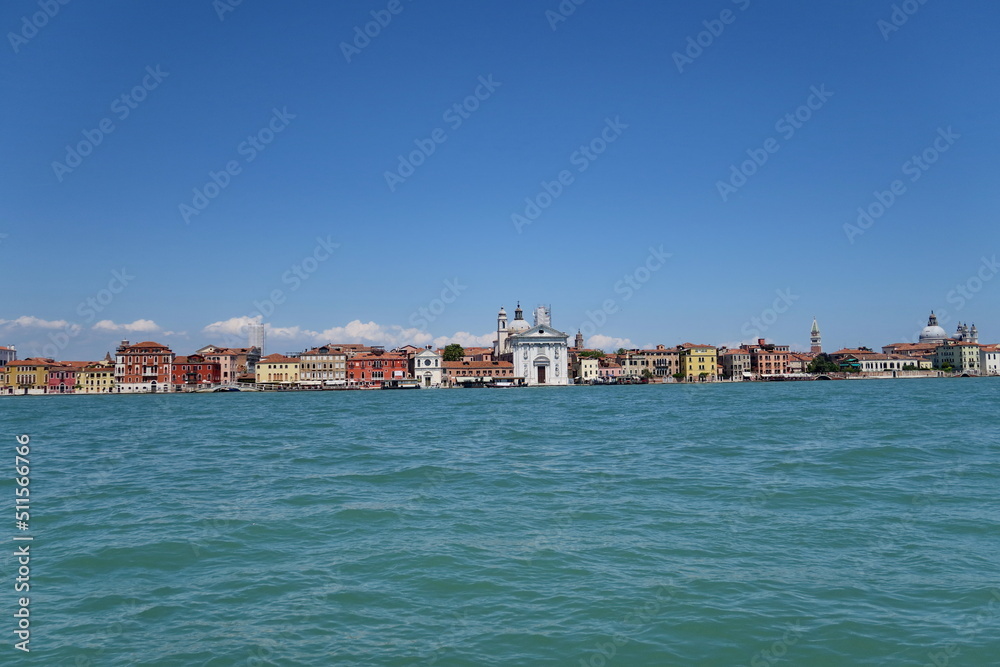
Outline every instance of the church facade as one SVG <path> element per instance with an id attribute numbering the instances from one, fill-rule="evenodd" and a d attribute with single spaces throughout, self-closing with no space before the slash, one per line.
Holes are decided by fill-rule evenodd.
<path id="1" fill-rule="evenodd" d="M 568 345 L 569 335 L 551 327 L 551 312 L 548 306 L 540 306 L 534 310 L 534 326 L 529 325 L 523 318 L 523 311 L 518 303 L 513 322 L 508 325 L 505 311 L 501 308 L 498 318 L 497 338 L 494 343 L 495 359 L 510 361 L 514 363 L 514 376 L 530 386 L 569 385 L 570 381 L 568 369 Z"/>

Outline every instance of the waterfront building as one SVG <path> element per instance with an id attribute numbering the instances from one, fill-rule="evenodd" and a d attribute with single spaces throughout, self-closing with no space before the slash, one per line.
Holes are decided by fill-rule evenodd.
<path id="1" fill-rule="evenodd" d="M 441 355 L 428 347 L 409 357 L 410 376 L 419 381 L 422 388 L 440 387 L 444 380 L 444 369 Z"/>
<path id="2" fill-rule="evenodd" d="M 989 345 L 984 345 L 980 347 L 980 374 L 985 375 L 1000 375 L 1000 345 L 994 344 Z"/>
<path id="3" fill-rule="evenodd" d="M 8 364 L 8 363 L 17 359 L 16 348 L 12 345 L 10 346 L 0 346 L 0 368 Z"/>
<path id="4" fill-rule="evenodd" d="M 669 378 L 680 372 L 680 352 L 679 348 L 666 349 L 663 345 L 657 345 L 656 350 L 646 352 L 652 358 L 654 367 L 653 374 L 658 377 Z"/>
<path id="5" fill-rule="evenodd" d="M 510 328 L 511 333 L 508 337 L 515 376 L 523 379 L 528 386 L 544 385 L 568 385 L 570 380 L 568 369 L 568 343 L 569 335 L 551 327 L 551 314 L 548 306 L 541 306 L 535 309 L 535 325 L 525 329 L 519 324 L 520 306 L 516 312 L 516 317 Z"/>
<path id="6" fill-rule="evenodd" d="M 346 384 L 346 377 L 347 353 L 336 350 L 326 345 L 303 352 L 298 358 L 300 366 L 299 375 L 300 381 L 305 384 Z"/>
<path id="7" fill-rule="evenodd" d="M 409 366 L 408 357 L 404 354 L 389 352 L 385 352 L 383 348 L 373 347 L 371 352 L 365 352 L 359 353 L 347 359 L 346 378 L 349 385 L 356 385 L 380 387 L 385 381 L 406 379 Z"/>
<path id="8" fill-rule="evenodd" d="M 127 340 L 123 340 L 116 350 L 116 364 L 115 379 L 117 391 L 125 393 L 142 393 L 162 391 L 169 391 L 171 380 L 171 365 L 175 355 L 168 347 L 148 340 L 131 346 Z"/>
<path id="9" fill-rule="evenodd" d="M 638 349 L 628 350 L 619 358 L 625 376 L 638 378 L 644 376 L 644 371 L 648 371 L 648 376 L 667 378 L 679 372 L 679 348 L 668 349 L 665 345 L 660 344 L 653 349 Z"/>
<path id="10" fill-rule="evenodd" d="M 598 358 L 586 356 L 577 356 L 572 365 L 572 374 L 575 382 L 579 384 L 585 384 L 600 378 L 600 364 Z"/>
<path id="11" fill-rule="evenodd" d="M 837 361 L 843 371 L 874 372 L 895 371 L 921 369 L 928 369 L 932 366 L 929 361 L 917 359 L 901 355 L 891 355 L 866 351 L 838 355 Z"/>
<path id="12" fill-rule="evenodd" d="M 28 359 L 10 361 L 1 369 L 4 374 L 4 386 L 8 389 L 7 393 L 30 394 L 43 394 L 47 392 L 49 383 L 48 378 L 49 369 L 56 363 L 53 359 L 30 357 Z"/>
<path id="13" fill-rule="evenodd" d="M 941 369 L 949 366 L 956 372 L 978 374 L 980 370 L 981 354 L 980 350 L 981 346 L 977 343 L 967 342 L 946 342 L 936 348 L 933 360 L 934 368 Z"/>
<path id="14" fill-rule="evenodd" d="M 52 364 L 48 370 L 48 382 L 47 393 L 52 394 L 59 394 L 74 393 L 78 384 L 78 374 L 87 366 L 93 363 L 85 361 L 57 361 Z"/>
<path id="15" fill-rule="evenodd" d="M 612 358 L 606 357 L 599 359 L 599 378 L 606 382 L 612 382 L 623 376 L 623 370 L 621 364 Z"/>
<path id="16" fill-rule="evenodd" d="M 209 345 L 195 351 L 195 354 L 202 355 L 209 361 L 219 363 L 223 383 L 236 383 L 240 376 L 248 373 L 252 375 L 256 373 L 256 364 L 260 359 L 261 351 L 258 347 L 240 348 L 226 348 Z"/>
<path id="17" fill-rule="evenodd" d="M 807 373 L 810 364 L 816 355 L 809 353 L 789 352 L 788 357 L 788 372 L 793 374 L 798 373 Z"/>
<path id="18" fill-rule="evenodd" d="M 300 360 L 296 358 L 275 353 L 261 359 L 256 365 L 256 371 L 255 375 L 257 383 L 280 384 L 292 385 L 299 383 Z"/>
<path id="19" fill-rule="evenodd" d="M 750 354 L 751 372 L 758 376 L 780 375 L 789 373 L 788 365 L 790 352 L 788 345 L 779 345 L 768 343 L 761 337 L 756 344 L 742 345 L 743 349 L 747 349 Z"/>
<path id="20" fill-rule="evenodd" d="M 515 381 L 514 363 L 506 361 L 456 361 L 450 362 L 446 361 L 442 363 L 444 376 L 449 386 L 460 386 L 464 384 L 482 384 L 497 381 Z"/>
<path id="21" fill-rule="evenodd" d="M 80 388 L 77 393 L 89 394 L 110 393 L 115 392 L 115 365 L 109 354 L 104 360 L 87 365 L 77 373 L 77 382 Z"/>
<path id="22" fill-rule="evenodd" d="M 741 381 L 750 379 L 752 375 L 751 362 L 751 358 L 749 350 L 742 348 L 720 350 L 718 355 L 722 368 L 722 374 L 724 378 L 728 380 Z"/>
<path id="23" fill-rule="evenodd" d="M 814 318 L 811 329 L 810 336 L 810 352 L 814 357 L 822 352 L 822 338 L 817 320 Z"/>
<path id="24" fill-rule="evenodd" d="M 718 350 L 714 346 L 685 343 L 678 347 L 680 367 L 679 371 L 688 382 L 699 381 L 714 381 L 718 379 Z"/>
<path id="25" fill-rule="evenodd" d="M 205 355 L 194 354 L 187 356 L 176 356 L 171 366 L 171 383 L 173 390 L 178 391 L 187 388 L 194 388 L 210 384 L 218 384 L 222 382 L 221 364 L 217 361 L 212 361 Z"/>

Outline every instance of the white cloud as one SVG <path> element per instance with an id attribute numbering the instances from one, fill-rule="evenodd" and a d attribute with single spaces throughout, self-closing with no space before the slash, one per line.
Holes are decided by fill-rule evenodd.
<path id="1" fill-rule="evenodd" d="M 322 331 L 316 331 L 297 326 L 287 326 L 281 327 L 265 324 L 267 340 L 296 341 L 304 345 L 331 343 L 360 343 L 372 345 L 383 345 L 388 348 L 411 344 L 421 346 L 432 344 L 441 347 L 449 343 L 456 342 L 464 346 L 491 346 L 495 334 L 489 333 L 478 336 L 462 331 L 449 336 L 435 336 L 418 328 L 379 324 L 373 321 L 363 322 L 359 320 L 353 320 L 342 326 L 331 327 Z M 213 323 L 203 328 L 201 333 L 213 336 L 246 337 L 248 325 L 259 323 L 261 318 L 244 316 Z"/>
<path id="2" fill-rule="evenodd" d="M 450 336 L 441 336 L 434 339 L 434 345 L 440 349 L 451 343 L 457 343 L 463 347 L 492 347 L 493 342 L 496 337 L 496 333 L 489 333 L 477 336 L 465 331 L 460 331 Z"/>
<path id="3" fill-rule="evenodd" d="M 381 325 L 373 321 L 364 323 L 359 320 L 354 320 L 341 327 L 333 327 L 318 333 L 314 337 L 317 342 L 365 342 L 393 347 L 407 344 L 424 345 L 432 341 L 431 335 L 416 328 L 405 328 L 399 325 Z"/>
<path id="4" fill-rule="evenodd" d="M 260 317 L 254 317 L 244 316 L 231 318 L 227 320 L 212 323 L 202 329 L 202 333 L 213 335 L 217 335 L 246 336 L 248 324 L 260 324 Z"/>
<path id="5" fill-rule="evenodd" d="M 127 332 L 136 333 L 147 333 L 159 331 L 160 327 L 154 321 L 146 319 L 139 319 L 129 323 L 116 323 L 111 320 L 102 320 L 94 324 L 93 329 L 100 331 Z"/>
<path id="6" fill-rule="evenodd" d="M 635 348 L 634 343 L 628 338 L 613 337 L 600 334 L 596 334 L 587 338 L 587 348 L 598 349 L 609 351 L 613 351 L 620 348 L 631 349 Z"/>
<path id="7" fill-rule="evenodd" d="M 65 320 L 46 320 L 32 316 L 22 316 L 12 320 L 0 320 L 0 326 L 4 326 L 8 328 L 13 328 L 17 327 L 26 328 L 59 329 L 68 329 L 76 332 L 80 329 L 79 325 L 72 324 Z"/>

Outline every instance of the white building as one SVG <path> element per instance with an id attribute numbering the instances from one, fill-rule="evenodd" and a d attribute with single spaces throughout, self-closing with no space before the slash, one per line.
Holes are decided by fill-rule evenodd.
<path id="1" fill-rule="evenodd" d="M 980 348 L 980 373 L 983 375 L 1000 375 L 1000 345 L 985 345 Z"/>
<path id="2" fill-rule="evenodd" d="M 508 325 L 506 312 L 502 306 L 499 312 L 497 324 L 497 337 L 494 342 L 494 360 L 499 361 L 503 360 L 508 361 L 512 360 L 511 335 L 522 333 L 531 328 L 531 325 L 523 319 L 523 312 L 518 302 L 515 312 L 515 319 Z"/>
<path id="3" fill-rule="evenodd" d="M 420 387 L 425 388 L 438 387 L 442 386 L 443 379 L 442 356 L 430 349 L 424 349 L 417 353 L 411 357 L 411 371 L 412 377 L 420 382 Z"/>
<path id="4" fill-rule="evenodd" d="M 17 360 L 16 348 L 12 345 L 10 346 L 0 346 L 0 367 L 7 365 L 9 362 Z"/>
<path id="5" fill-rule="evenodd" d="M 535 325 L 524 330 L 518 321 L 524 322 L 520 317 L 522 311 L 518 305 L 515 322 L 511 326 L 507 340 L 510 346 L 515 377 L 523 378 L 528 386 L 549 385 L 568 385 L 570 381 L 568 370 L 568 343 L 569 335 L 551 327 L 550 309 L 543 305 L 535 310 Z M 516 323 L 518 331 L 514 331 Z"/>

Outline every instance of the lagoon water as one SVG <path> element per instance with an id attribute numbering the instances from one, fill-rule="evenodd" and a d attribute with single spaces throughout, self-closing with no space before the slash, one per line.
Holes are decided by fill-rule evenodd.
<path id="1" fill-rule="evenodd" d="M 13 547 L 1 553 L 3 665 L 623 665 L 1000 665 L 1000 380 L 987 378 L 683 386 L 584 387 L 512 390 L 32 397 L 0 398 L 0 423 L 11 463 L 18 433 L 31 435 L 31 654 L 13 650 Z M 0 501 L 11 510 L 0 538 L 14 535 L 12 470 L 0 483 Z"/>

